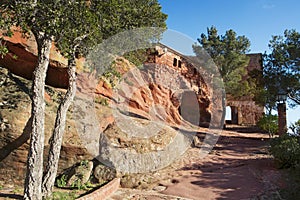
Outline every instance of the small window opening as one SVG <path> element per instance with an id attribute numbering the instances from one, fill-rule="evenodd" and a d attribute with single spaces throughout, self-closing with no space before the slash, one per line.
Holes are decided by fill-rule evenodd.
<path id="1" fill-rule="evenodd" d="M 194 71 L 193 74 L 196 75 L 198 74 L 198 72 L 196 68 L 194 68 L 193 71 Z"/>
<path id="2" fill-rule="evenodd" d="M 181 68 L 182 64 L 182 63 L 179 59 L 178 63 L 178 67 Z"/>
<path id="3" fill-rule="evenodd" d="M 173 61 L 173 66 L 176 67 L 177 65 L 177 59 L 175 57 Z"/>

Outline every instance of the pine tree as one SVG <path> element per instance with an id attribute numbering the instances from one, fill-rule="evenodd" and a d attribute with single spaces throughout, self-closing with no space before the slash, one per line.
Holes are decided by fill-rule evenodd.
<path id="1" fill-rule="evenodd" d="M 270 53 L 265 55 L 264 78 L 265 85 L 266 89 L 264 94 L 264 98 L 265 102 L 270 109 L 274 109 L 276 105 L 276 97 L 279 91 L 287 94 L 290 100 L 290 106 L 293 107 L 300 104 L 300 33 L 295 30 L 285 30 L 284 35 L 282 36 L 273 36 L 269 43 Z"/>
<path id="2" fill-rule="evenodd" d="M 249 52 L 250 45 L 250 41 L 244 36 L 239 36 L 232 30 L 226 31 L 225 35 L 219 35 L 216 27 L 212 26 L 212 27 L 207 29 L 207 35 L 203 33 L 198 40 L 199 45 L 194 45 L 193 48 L 196 55 L 201 57 L 201 48 L 203 48 L 211 57 L 218 68 L 223 80 L 226 92 L 226 94 L 235 97 L 240 97 L 246 95 L 248 95 L 251 90 L 251 83 L 250 78 L 246 76 L 247 74 L 246 66 L 248 65 L 249 59 L 246 55 L 247 52 Z"/>

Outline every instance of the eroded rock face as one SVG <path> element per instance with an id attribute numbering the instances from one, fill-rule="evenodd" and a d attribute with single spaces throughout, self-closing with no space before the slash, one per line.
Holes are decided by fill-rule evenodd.
<path id="1" fill-rule="evenodd" d="M 14 35 L 11 37 L 4 37 L 5 44 L 10 52 L 3 57 L 0 56 L 0 65 L 8 69 L 13 73 L 17 75 L 21 76 L 27 79 L 32 79 L 32 75 L 36 65 L 37 61 L 37 45 L 34 38 L 33 34 L 29 33 L 24 38 L 22 32 L 18 28 L 14 28 Z M 67 59 L 62 56 L 54 45 L 52 45 L 50 56 L 50 62 L 49 67 L 47 73 L 46 83 L 54 87 L 63 88 L 67 88 L 68 84 L 68 75 L 66 65 L 67 67 Z M 81 61 L 77 60 L 78 66 L 81 66 Z M 1 30 L 0 35 L 1 37 Z"/>
<path id="2" fill-rule="evenodd" d="M 211 98 L 209 88 L 201 81 L 200 75 L 183 64 L 181 69 L 156 63 L 146 64 L 142 70 L 136 70 L 127 63 L 126 68 L 120 63 L 119 70 L 123 77 L 114 89 L 104 80 L 95 79 L 91 74 L 79 73 L 77 81 L 78 91 L 77 98 L 80 110 L 74 105 L 72 109 L 73 115 L 69 115 L 69 120 L 67 124 L 61 155 L 59 173 L 79 161 L 85 159 L 91 159 L 101 154 L 103 162 L 121 171 L 130 173 L 155 171 L 170 164 L 190 146 L 192 139 L 189 134 L 180 134 L 174 129 L 184 128 L 189 129 L 200 122 L 209 123 L 211 110 Z M 0 58 L 0 64 L 19 76 L 30 79 L 37 60 L 35 43 L 32 39 L 24 40 L 18 35 L 6 42 L 10 51 L 4 58 Z M 65 68 L 66 60 L 60 56 L 54 47 L 50 56 L 51 60 L 47 76 L 47 84 L 61 88 L 67 88 L 68 76 Z M 17 160 L 23 166 L 18 169 L 19 180 L 24 178 L 28 143 L 24 143 L 17 153 L 6 158 L 9 162 L 0 165 L 5 167 L 14 166 Z M 22 105 L 22 109 L 16 109 L 12 112 L 26 112 L 27 116 L 21 123 L 12 122 L 13 133 L 9 142 L 21 135 L 21 131 L 30 114 L 30 99 L 23 93 L 18 99 L 26 99 L 26 104 Z M 46 129 L 46 151 L 47 147 L 47 140 L 50 136 L 54 121 L 57 102 L 52 106 L 54 99 L 48 91 L 46 95 L 46 103 L 50 105 L 46 114 L 47 120 Z M 124 130 L 121 121 L 133 126 L 133 132 Z M 152 126 L 146 131 L 147 125 L 153 121 L 157 123 L 157 133 Z M 144 125 L 144 129 L 136 129 L 136 123 Z M 89 149 L 89 142 L 97 142 Z M 103 175 L 99 167 L 99 181 Z M 79 124 L 88 125 L 84 127 L 75 127 Z M 80 119 L 84 119 L 85 116 L 89 116 L 81 123 Z M 6 173 L 4 167 L 0 172 Z M 77 111 L 78 119 L 74 115 Z M 95 118 L 90 116 L 95 113 Z M 142 154 L 144 158 L 140 159 Z"/>
<path id="3" fill-rule="evenodd" d="M 183 134 L 178 131 L 174 130 L 171 126 L 184 129 L 192 129 L 193 125 L 183 119 L 179 112 L 180 101 L 182 94 L 186 91 L 192 91 L 188 83 L 185 78 L 172 69 L 160 65 L 150 64 L 144 66 L 144 70 L 133 69 L 124 74 L 120 83 L 112 91 L 110 101 L 102 115 L 95 112 L 96 105 L 94 104 L 89 85 L 93 85 L 93 78 L 82 77 L 82 80 L 90 81 L 90 83 L 80 83 L 84 90 L 79 89 L 80 93 L 80 98 L 75 99 L 75 119 L 77 122 L 77 128 L 84 144 L 90 152 L 104 164 L 117 170 L 124 173 L 134 173 L 156 171 L 169 165 L 177 158 L 184 153 L 186 149 L 190 146 L 192 139 L 192 133 Z M 114 121 L 106 126 L 100 125 L 104 118 L 112 118 Z M 196 95 L 194 105 L 198 107 Z"/>
<path id="4" fill-rule="evenodd" d="M 162 65 L 152 64 L 146 64 L 142 70 L 136 69 L 131 70 L 122 76 L 122 80 L 114 91 L 113 98 L 119 106 L 123 106 L 128 107 L 128 112 L 139 114 L 149 119 L 160 121 L 172 124 L 180 124 L 183 120 L 179 113 L 179 108 L 182 94 L 186 91 L 191 91 L 189 84 L 184 77 L 177 73 L 174 69 L 168 68 Z"/>
<path id="5" fill-rule="evenodd" d="M 31 108 L 30 91 L 31 85 L 30 81 L 9 73 L 7 69 L 0 67 L 0 125 L 4 128 L 0 132 L 0 185 L 12 184 L 21 186 L 23 184 L 25 176 L 27 159 L 29 144 L 30 131 L 27 126 L 30 116 Z M 72 114 L 68 113 L 68 117 L 60 157 L 58 173 L 82 160 L 89 160 L 93 158 L 81 143 L 80 139 L 76 131 L 75 122 L 72 118 Z M 58 100 L 64 93 L 55 89 L 50 87 L 46 87 L 46 93 L 51 94 L 51 98 L 46 98 L 45 129 L 45 143 L 44 160 L 46 160 L 49 148 L 48 142 L 53 130 Z"/>
<path id="6" fill-rule="evenodd" d="M 181 58 L 172 52 L 155 59 L 153 64 L 162 66 L 159 71 L 153 71 L 154 69 L 148 65 L 144 67 L 149 72 L 142 72 L 148 75 L 147 85 L 141 85 L 137 81 L 133 83 L 141 88 L 134 88 L 134 94 L 129 90 L 131 96 L 129 104 L 134 112 L 147 114 L 149 111 L 149 104 L 163 105 L 165 108 L 169 107 L 164 118 L 168 122 L 177 124 L 181 123 L 181 117 L 177 110 L 182 109 L 183 102 L 179 102 L 182 100 L 174 90 L 170 93 L 170 84 L 174 85 L 179 84 L 171 81 L 180 76 L 185 85 L 189 85 L 188 90 L 195 93 L 198 103 L 198 109 L 200 113 L 199 120 L 192 124 L 208 126 L 212 112 L 211 103 L 212 102 L 210 89 L 201 76 L 190 63 L 185 60 L 180 61 L 180 66 L 173 64 L 173 58 L 175 55 L 179 62 Z M 7 46 L 10 52 L 3 58 L 0 57 L 0 65 L 8 69 L 13 73 L 28 79 L 31 79 L 37 60 L 37 48 L 35 40 L 32 34 L 29 34 L 27 38 L 22 37 L 22 33 L 16 28 L 13 37 L 4 37 Z M 46 84 L 60 88 L 67 88 L 68 84 L 67 61 L 59 52 L 54 45 L 51 48 L 49 69 L 47 73 Z M 113 92 L 110 86 L 104 80 L 98 80 L 90 87 L 97 95 L 103 96 L 111 100 Z M 122 75 L 126 75 L 134 66 L 125 59 L 116 59 L 116 68 Z M 79 90 L 86 90 L 85 86 L 80 87 L 86 83 L 89 83 L 90 75 L 83 75 L 79 72 L 77 83 Z M 77 68 L 81 69 L 85 59 L 77 60 Z M 185 95 L 184 101 L 186 105 L 191 102 L 195 99 L 188 99 L 190 95 Z M 155 74 L 161 77 L 154 77 L 159 82 L 148 82 L 153 81 L 150 77 Z M 188 116 L 186 120 L 191 121 Z M 185 88 L 181 86 L 181 90 Z M 179 93 L 182 95 L 183 91 Z"/>

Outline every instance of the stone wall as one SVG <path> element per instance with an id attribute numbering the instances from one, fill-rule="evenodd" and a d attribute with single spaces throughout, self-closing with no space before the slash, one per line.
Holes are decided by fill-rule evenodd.
<path id="1" fill-rule="evenodd" d="M 264 112 L 264 108 L 255 104 L 255 102 L 251 100 L 247 101 L 241 101 L 235 100 L 237 101 L 232 100 L 227 102 L 227 106 L 229 106 L 231 107 L 232 119 L 232 124 L 245 125 L 256 125 L 257 121 L 261 118 Z"/>

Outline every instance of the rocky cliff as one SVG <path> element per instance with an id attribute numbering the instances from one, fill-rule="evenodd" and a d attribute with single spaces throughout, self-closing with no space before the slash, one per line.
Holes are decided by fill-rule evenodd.
<path id="1" fill-rule="evenodd" d="M 104 78 L 100 80 L 91 74 L 79 73 L 77 81 L 78 93 L 75 101 L 69 112 L 59 166 L 59 172 L 82 160 L 91 160 L 100 155 L 99 159 L 106 164 L 117 168 L 116 164 L 122 159 L 131 158 L 132 163 L 123 163 L 118 170 L 128 172 L 135 172 L 145 169 L 149 171 L 158 170 L 173 162 L 176 157 L 181 155 L 191 142 L 190 134 L 180 135 L 176 130 L 183 129 L 193 132 L 196 128 L 194 124 L 199 123 L 199 102 L 196 97 L 190 95 L 195 88 L 192 89 L 190 83 L 187 78 L 173 69 L 160 65 L 146 64 L 142 70 L 135 70 L 134 66 L 124 59 L 118 59 L 115 68 L 122 74 L 122 79 L 116 80 L 116 85 L 114 89 L 110 82 Z M 22 184 L 24 178 L 29 136 L 30 132 L 27 122 L 30 116 L 30 81 L 26 80 L 31 78 L 37 60 L 35 43 L 32 37 L 24 40 L 17 31 L 13 38 L 6 38 L 6 44 L 11 52 L 0 60 L 1 71 L 0 76 L 0 104 L 1 108 L 0 115 L 1 128 L 0 143 L 1 158 L 0 165 L 1 182 L 18 184 Z M 54 122 L 57 106 L 65 92 L 68 78 L 65 67 L 66 61 L 53 46 L 51 53 L 51 60 L 47 76 L 46 101 L 45 156 L 47 155 L 48 141 L 53 129 Z M 134 163 L 139 155 L 150 152 L 147 162 L 136 164 Z M 157 125 L 159 131 L 155 132 L 152 126 L 146 126 L 154 122 L 163 125 Z M 149 163 L 153 163 L 150 158 L 156 159 L 154 166 L 149 167 Z M 201 103 L 206 104 L 203 100 L 211 98 L 203 96 Z M 128 166 L 138 166 L 139 168 L 128 168 Z M 134 128 L 143 125 L 140 130 Z M 125 129 L 131 127 L 131 132 Z M 122 157 L 114 157 L 110 155 L 117 155 Z M 187 97 L 187 101 L 180 101 Z M 206 110 L 210 105 L 205 105 Z M 81 64 L 79 60 L 78 69 Z"/>

